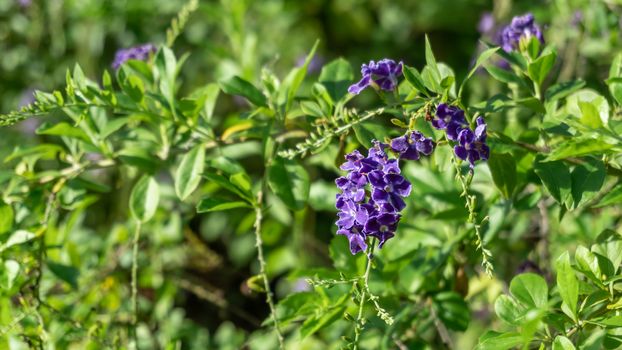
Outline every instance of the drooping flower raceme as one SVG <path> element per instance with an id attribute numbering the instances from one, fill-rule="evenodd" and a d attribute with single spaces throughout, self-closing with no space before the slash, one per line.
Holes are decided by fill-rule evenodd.
<path id="1" fill-rule="evenodd" d="M 484 120 L 481 116 L 476 119 L 476 127 L 473 131 L 468 125 L 465 118 L 464 111 L 455 106 L 450 106 L 443 103 L 437 106 L 436 118 L 432 120 L 432 124 L 435 128 L 445 130 L 446 134 L 448 140 L 458 142 L 454 147 L 454 152 L 458 158 L 469 161 L 471 169 L 475 166 L 476 161 L 489 159 L 490 147 L 486 144 L 487 132 L 487 126 Z"/>
<path id="2" fill-rule="evenodd" d="M 390 91 L 394 90 L 397 86 L 398 82 L 398 78 L 402 73 L 402 67 L 403 65 L 401 61 L 397 63 L 393 60 L 389 59 L 383 59 L 377 62 L 371 61 L 367 64 L 363 64 L 361 69 L 362 79 L 357 83 L 352 85 L 348 88 L 348 92 L 356 95 L 369 86 L 375 85 L 377 87 L 383 90 Z"/>
<path id="3" fill-rule="evenodd" d="M 507 53 L 518 49 L 521 39 L 528 39 L 535 36 L 541 43 L 544 43 L 544 38 L 541 29 L 535 22 L 533 14 L 529 13 L 522 16 L 517 16 L 513 18 L 510 24 L 503 28 L 499 37 L 499 44 Z"/>
<path id="4" fill-rule="evenodd" d="M 147 43 L 149 44 L 145 44 L 125 49 L 121 49 L 116 52 L 112 67 L 117 70 L 122 64 L 131 59 L 136 60 L 140 60 L 145 61 L 149 58 L 151 54 L 156 53 L 157 49 L 153 44 Z"/>
<path id="5" fill-rule="evenodd" d="M 356 150 L 345 156 L 346 161 L 339 167 L 349 173 L 335 180 L 337 186 L 342 192 L 336 196 L 336 208 L 338 209 L 337 234 L 344 235 L 348 238 L 352 254 L 367 250 L 367 237 L 374 237 L 378 239 L 380 249 L 386 241 L 394 236 L 401 217 L 399 213 L 406 206 L 404 198 L 410 194 L 412 187 L 410 182 L 402 176 L 399 163 L 400 159 L 419 159 L 421 154 L 426 155 L 431 154 L 435 146 L 432 140 L 416 131 L 391 140 L 391 146 L 374 140 L 373 148 L 369 148 L 367 158 Z M 390 158 L 387 150 L 391 151 L 399 158 Z"/>

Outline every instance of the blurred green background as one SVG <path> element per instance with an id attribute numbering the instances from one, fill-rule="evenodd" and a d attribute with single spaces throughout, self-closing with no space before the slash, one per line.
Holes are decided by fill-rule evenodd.
<path id="1" fill-rule="evenodd" d="M 465 75 L 483 40 L 493 41 L 495 29 L 515 16 L 531 10 L 546 30 L 546 40 L 562 48 L 564 66 L 559 72 L 569 78 L 583 76 L 591 87 L 602 91 L 612 55 L 621 49 L 619 6 L 600 0 L 513 1 L 457 0 L 337 0 L 263 0 L 224 0 L 220 1 L 202 1 L 173 47 L 177 55 L 190 54 L 182 73 L 182 93 L 235 73 L 251 81 L 260 80 L 262 67 L 269 67 L 281 76 L 304 57 L 318 38 L 321 42 L 311 74 L 317 74 L 322 63 L 343 56 L 355 67 L 372 59 L 399 58 L 413 67 L 423 64 L 424 35 L 428 34 L 438 60 L 453 66 L 459 80 Z M 68 0 L 0 0 L 0 112 L 10 111 L 28 102 L 34 88 L 47 91 L 64 88 L 65 72 L 78 62 L 87 76 L 96 81 L 110 65 L 118 49 L 149 42 L 164 44 L 166 29 L 185 1 L 177 0 L 126 1 Z M 262 296 L 248 291 L 244 282 L 255 270 L 253 237 L 249 233 L 254 215 L 215 214 L 195 219 L 191 226 L 200 228 L 200 237 L 182 233 L 189 247 L 178 250 L 179 231 L 153 233 L 165 262 L 185 254 L 191 262 L 176 268 L 207 283 L 216 301 L 225 299 L 233 306 L 228 314 L 192 293 L 181 304 L 188 317 L 215 334 L 225 348 L 237 348 L 244 338 L 239 329 L 253 330 L 268 312 Z M 279 275 L 295 267 L 329 265 L 326 243 L 332 238 L 334 214 L 332 208 L 311 204 L 317 212 L 312 220 L 313 233 L 302 242 L 291 245 L 283 242 L 297 239 L 297 232 L 310 231 L 303 212 L 300 218 L 278 217 L 266 222 L 265 244 L 269 247 L 268 263 L 270 274 Z M 513 275 L 524 261 L 531 248 L 521 235 L 531 218 L 525 215 L 509 233 L 498 249 L 519 252 L 497 267 L 500 274 Z M 7 129 L 0 129 L 0 158 L 4 158 L 18 144 L 39 142 L 34 132 L 38 120 L 32 119 Z M 567 222 L 562 225 L 567 234 L 558 240 L 561 248 L 574 239 L 586 239 L 587 223 Z M 319 165 L 315 176 L 326 180 L 316 182 L 312 191 L 319 204 L 331 191 L 330 175 Z M 458 342 L 458 348 L 471 348 L 484 325 L 475 323 Z M 226 116 L 240 109 L 235 99 L 222 96 L 217 107 L 219 115 Z M 471 89 L 472 98 L 491 96 L 496 88 L 483 80 Z M 496 25 L 485 34 L 477 30 L 484 13 L 493 13 Z M 501 287 L 485 281 L 475 287 L 494 295 Z M 289 293 L 296 286 L 296 281 L 284 280 L 275 288 Z M 154 299 L 172 304 L 176 293 L 164 291 Z M 480 317 L 486 320 L 490 312 L 483 304 Z M 609 218 L 605 216 L 600 223 L 589 224 L 607 227 Z M 248 159 L 248 169 L 261 167 Z M 183 316 L 173 313 L 169 321 Z M 128 234 L 119 228 L 120 235 Z"/>

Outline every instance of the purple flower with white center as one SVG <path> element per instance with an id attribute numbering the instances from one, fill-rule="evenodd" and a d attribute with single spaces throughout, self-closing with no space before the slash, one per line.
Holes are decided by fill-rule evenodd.
<path id="1" fill-rule="evenodd" d="M 402 73 L 402 68 L 403 64 L 401 61 L 397 63 L 393 60 L 389 59 L 383 59 L 377 62 L 371 61 L 367 64 L 363 64 L 361 69 L 362 79 L 357 83 L 352 85 L 348 88 L 348 92 L 355 95 L 360 93 L 364 89 L 372 85 L 386 91 L 393 91 L 397 86 L 398 82 L 398 78 Z"/>
<path id="2" fill-rule="evenodd" d="M 341 228 L 346 229 L 350 229 L 356 224 L 361 225 L 365 224 L 368 217 L 368 211 L 362 208 L 351 199 L 344 199 L 342 198 L 339 203 L 340 211 L 338 214 L 339 219 L 336 224 Z"/>
<path id="3" fill-rule="evenodd" d="M 374 171 L 368 174 L 369 181 L 373 187 L 372 195 L 371 198 L 377 203 L 390 203 L 398 212 L 404 209 L 406 205 L 402 197 L 407 197 L 410 193 L 412 188 L 410 182 L 401 175 L 391 173 L 387 174 L 380 171 Z"/>
<path id="4" fill-rule="evenodd" d="M 112 67 L 117 70 L 122 64 L 129 60 L 139 60 L 144 61 L 148 60 L 151 55 L 157 51 L 157 48 L 153 44 L 147 43 L 149 44 L 145 44 L 125 49 L 121 49 L 116 52 Z"/>
<path id="5" fill-rule="evenodd" d="M 541 43 L 544 43 L 544 38 L 541 29 L 535 22 L 533 14 L 529 13 L 522 16 L 517 16 L 512 19 L 511 23 L 502 29 L 499 41 L 500 46 L 502 47 L 504 51 L 509 52 L 517 50 L 522 39 L 528 39 L 535 36 Z"/>
<path id="6" fill-rule="evenodd" d="M 400 159 L 417 160 L 420 158 L 420 153 L 426 155 L 430 155 L 434 148 L 434 143 L 431 139 L 426 137 L 418 131 L 413 131 L 410 135 L 406 135 L 396 138 L 391 141 L 391 149 L 395 152 L 399 154 Z"/>
<path id="7" fill-rule="evenodd" d="M 460 159 L 469 161 L 471 169 L 473 168 L 477 160 L 486 160 L 489 158 L 490 150 L 486 142 L 487 132 L 486 134 L 487 127 L 483 118 L 479 116 L 476 121 L 477 126 L 474 132 L 470 129 L 462 130 L 458 138 L 458 144 L 454 148 L 454 152 Z"/>
<path id="8" fill-rule="evenodd" d="M 446 134 L 448 139 L 453 141 L 457 140 L 458 135 L 467 124 L 463 110 L 455 106 L 452 106 L 442 103 L 438 105 L 436 113 L 436 118 L 432 120 L 432 125 L 437 129 L 442 129 L 446 130 Z"/>
<path id="9" fill-rule="evenodd" d="M 381 248 L 388 239 L 394 237 L 396 229 L 400 219 L 400 215 L 395 213 L 379 213 L 381 214 L 371 217 L 365 224 L 364 229 L 367 233 L 367 234 L 375 237 L 379 239 L 379 248 Z"/>

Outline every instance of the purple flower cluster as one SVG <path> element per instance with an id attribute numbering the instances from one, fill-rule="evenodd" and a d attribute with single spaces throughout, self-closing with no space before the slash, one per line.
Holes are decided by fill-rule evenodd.
<path id="1" fill-rule="evenodd" d="M 521 39 L 528 39 L 535 36 L 541 43 L 544 43 L 544 38 L 541 29 L 535 22 L 533 14 L 529 13 L 522 16 L 517 16 L 513 18 L 510 24 L 503 28 L 499 37 L 499 43 L 505 52 L 510 52 L 518 49 Z"/>
<path id="2" fill-rule="evenodd" d="M 491 151 L 486 143 L 487 133 L 487 127 L 484 120 L 481 116 L 476 119 L 476 127 L 474 131 L 470 129 L 464 115 L 464 111 L 457 107 L 444 104 L 437 105 L 436 118 L 432 120 L 432 125 L 437 129 L 445 130 L 447 139 L 458 143 L 454 146 L 454 151 L 457 157 L 463 160 L 468 160 L 472 170 L 477 160 L 487 160 Z"/>
<path id="3" fill-rule="evenodd" d="M 149 59 L 150 55 L 156 52 L 157 48 L 152 44 L 148 43 L 149 44 L 145 44 L 125 49 L 121 49 L 116 52 L 112 67 L 117 70 L 122 64 L 131 59 L 136 60 L 140 60 L 145 61 Z"/>
<path id="4" fill-rule="evenodd" d="M 367 158 L 356 150 L 345 156 L 346 161 L 339 167 L 349 173 L 335 180 L 337 186 L 342 192 L 336 196 L 336 208 L 338 209 L 337 234 L 345 235 L 348 239 L 352 254 L 367 250 L 367 237 L 376 237 L 379 241 L 380 249 L 387 240 L 394 236 L 401 216 L 399 212 L 404 209 L 406 205 L 403 198 L 408 196 L 411 191 L 411 183 L 401 175 L 399 159 L 419 159 L 421 154 L 427 155 L 431 154 L 434 148 L 434 142 L 417 131 L 392 140 L 391 146 L 374 140 L 373 148 L 369 148 Z M 400 158 L 389 158 L 387 148 L 394 152 Z"/>
<path id="5" fill-rule="evenodd" d="M 359 82 L 352 85 L 348 88 L 348 92 L 355 95 L 360 93 L 364 89 L 370 86 L 374 85 L 383 90 L 390 91 L 394 90 L 397 86 L 398 78 L 402 73 L 402 68 L 403 64 L 401 61 L 397 63 L 393 60 L 389 59 L 383 59 L 377 62 L 371 61 L 367 64 L 363 64 L 361 70 L 362 78 Z"/>

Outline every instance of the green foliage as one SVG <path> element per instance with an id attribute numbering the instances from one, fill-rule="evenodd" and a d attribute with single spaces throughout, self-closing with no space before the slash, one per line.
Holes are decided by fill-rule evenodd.
<path id="1" fill-rule="evenodd" d="M 3 106 L 15 104 L 15 90 L 30 84 L 51 92 L 36 91 L 34 102 L 1 115 L 3 160 L 0 175 L 0 348 L 327 349 L 463 349 L 612 349 L 620 347 L 622 240 L 620 236 L 622 57 L 619 53 L 619 5 L 598 2 L 540 3 L 532 9 L 545 31 L 546 45 L 533 38 L 511 53 L 489 44 L 473 56 L 474 19 L 480 15 L 478 5 L 450 1 L 326 3 L 232 1 L 172 3 L 160 1 L 150 4 L 39 3 L 17 11 L 12 4 L 0 4 L 0 15 L 11 14 L 6 26 L 0 26 L 2 41 Z M 351 255 L 346 237 L 335 235 L 335 185 L 345 153 L 370 147 L 374 139 L 385 142 L 416 129 L 435 141 L 435 153 L 416 162 L 401 161 L 402 173 L 413 185 L 395 237 L 378 250 L 371 239 L 366 254 Z M 430 124 L 440 102 L 461 107 L 471 128 L 479 116 L 486 118 L 491 157 L 471 168 L 453 154 L 452 143 Z M 383 57 L 405 58 L 398 88 L 391 92 L 370 88 L 356 98 L 346 90 L 361 77 L 353 66 Z M 133 37 L 153 41 L 159 49 L 146 61 L 129 60 L 113 73 L 106 70 L 113 48 L 129 46 Z M 503 22 L 524 10 L 517 5 L 495 7 L 495 16 Z M 37 62 L 57 62 L 53 75 L 41 71 Z M 412 26 L 415 35 L 404 35 L 414 22 L 430 31 L 429 37 Z M 109 36 L 115 25 L 136 33 Z M 38 42 L 50 42 L 50 52 L 37 52 Z M 579 24 L 569 25 L 578 10 L 585 14 Z M 22 54 L 33 64 L 11 65 Z M 317 69 L 315 62 L 338 56 Z"/>

